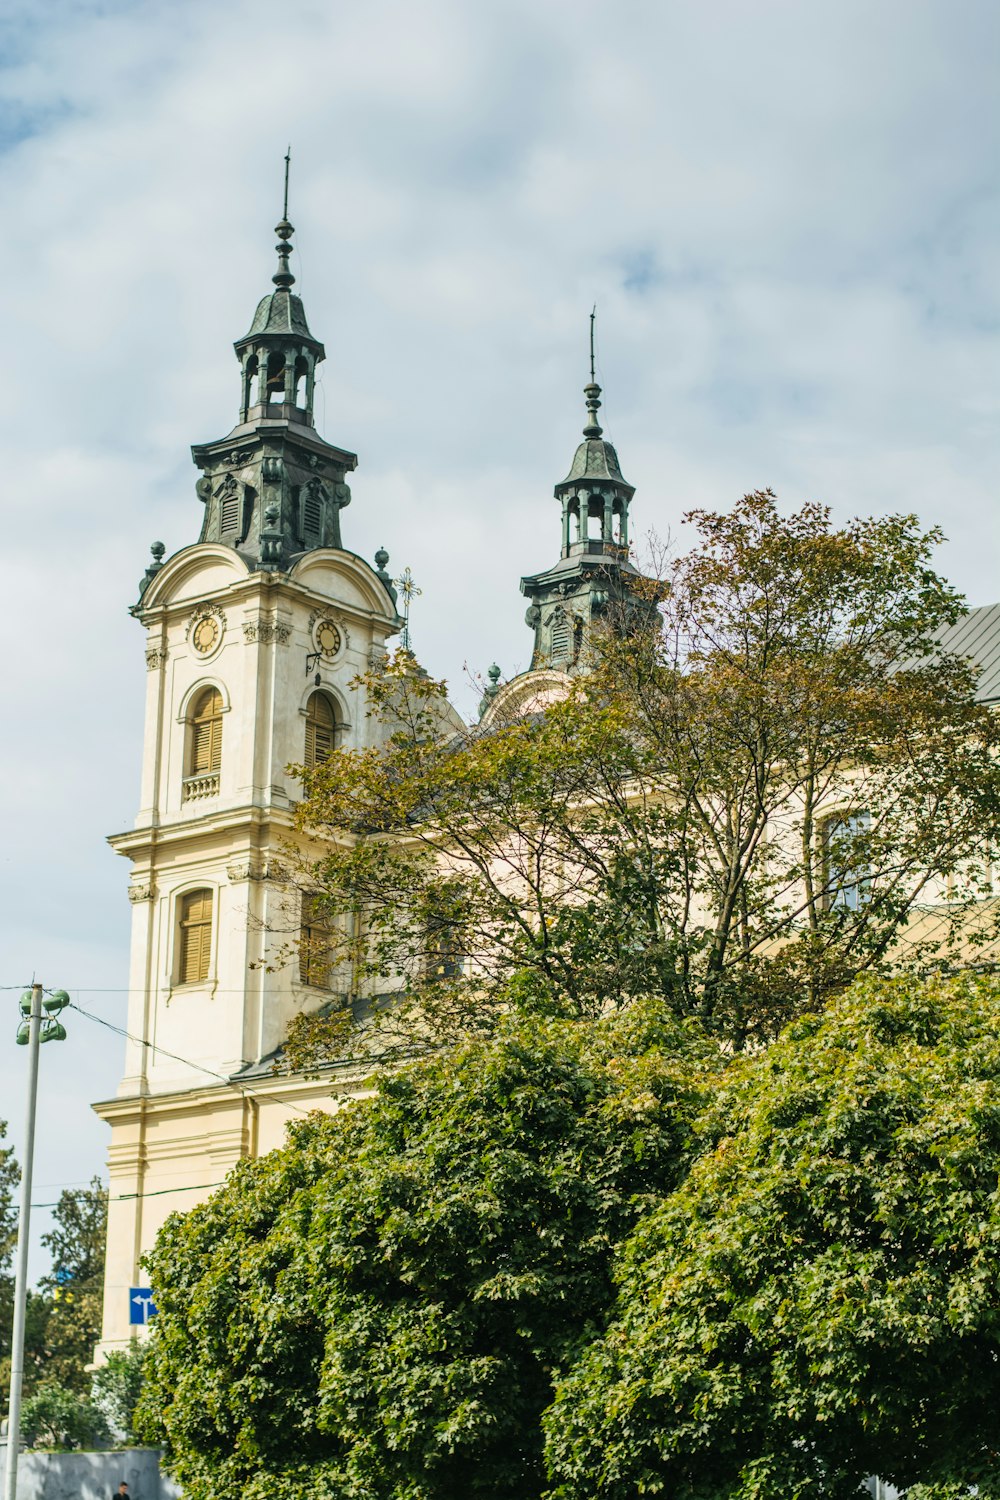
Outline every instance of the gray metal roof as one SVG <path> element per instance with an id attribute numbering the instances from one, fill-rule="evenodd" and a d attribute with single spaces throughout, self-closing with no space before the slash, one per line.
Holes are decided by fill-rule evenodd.
<path id="1" fill-rule="evenodd" d="M 984 702 L 1000 701 L 1000 602 L 973 609 L 953 626 L 942 632 L 941 641 L 947 650 L 971 659 L 980 669 L 977 697 Z"/>
<path id="2" fill-rule="evenodd" d="M 588 439 L 578 445 L 571 467 L 564 484 L 585 477 L 605 478 L 623 480 L 619 462 L 616 451 L 611 443 L 601 439 Z"/>
<path id="3" fill-rule="evenodd" d="M 311 337 L 301 298 L 284 289 L 279 289 L 262 298 L 257 307 L 251 327 L 240 343 L 258 334 L 302 334 Z"/>

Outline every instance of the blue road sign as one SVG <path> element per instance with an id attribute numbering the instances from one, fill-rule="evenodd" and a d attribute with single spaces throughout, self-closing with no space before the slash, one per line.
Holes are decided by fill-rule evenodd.
<path id="1" fill-rule="evenodd" d="M 129 1298 L 130 1325 L 146 1325 L 157 1312 L 152 1292 L 149 1288 L 135 1287 L 130 1289 Z"/>

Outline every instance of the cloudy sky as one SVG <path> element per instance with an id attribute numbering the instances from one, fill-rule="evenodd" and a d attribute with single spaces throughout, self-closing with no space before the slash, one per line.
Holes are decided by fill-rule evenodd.
<path id="1" fill-rule="evenodd" d="M 491 0 L 136 0 L 5 0 L 0 18 L 0 179 L 6 232 L 0 245 L 0 403 L 5 601 L 1 985 L 18 987 L 34 973 L 114 1024 L 125 1018 L 127 867 L 102 841 L 136 816 L 144 671 L 142 630 L 127 614 L 154 538 L 173 551 L 196 539 L 200 518 L 188 445 L 225 435 L 235 420 L 239 381 L 232 347 L 270 283 L 283 151 L 292 142 L 297 287 L 328 354 L 316 409 L 322 432 L 360 455 L 344 543 L 368 558 L 384 543 L 395 571 L 410 564 L 423 591 L 413 615 L 414 647 L 465 709 L 475 701 L 468 679 L 496 660 L 509 676 L 529 660 L 518 578 L 556 560 L 560 528 L 551 485 L 565 474 L 582 423 L 587 313 L 596 301 L 606 425 L 636 491 L 635 529 L 677 536 L 687 507 L 726 507 L 745 490 L 771 484 L 788 507 L 819 497 L 841 515 L 911 509 L 947 532 L 939 566 L 978 604 L 999 597 L 1000 199 L 997 188 L 1000 9 L 992 0 Z M 122 1042 L 92 1021 L 71 1014 L 69 1042 L 44 1050 L 37 1202 L 104 1169 L 105 1131 L 87 1105 L 115 1092 Z M 18 988 L 0 990 L 0 1110 L 20 1141 L 24 1054 L 12 1046 Z"/>

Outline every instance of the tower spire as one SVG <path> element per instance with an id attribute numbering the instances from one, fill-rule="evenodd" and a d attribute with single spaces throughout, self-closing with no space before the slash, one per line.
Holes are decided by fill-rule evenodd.
<path id="1" fill-rule="evenodd" d="M 291 248 L 290 240 L 295 229 L 288 219 L 288 205 L 290 158 L 290 144 L 285 157 L 283 215 L 274 232 L 279 236 L 279 243 L 276 247 L 278 258 L 278 268 L 271 280 L 281 289 L 287 290 L 294 284 L 295 278 L 288 265 Z"/>
<path id="2" fill-rule="evenodd" d="M 584 390 L 587 409 L 587 421 L 583 431 L 583 436 L 588 439 L 600 439 L 603 430 L 598 421 L 597 414 L 600 404 L 601 387 L 596 383 L 595 368 L 595 337 L 596 303 L 590 315 L 590 379 Z"/>
<path id="3" fill-rule="evenodd" d="M 596 379 L 595 336 L 596 304 L 589 315 L 589 379 L 584 389 L 588 417 L 567 477 L 555 485 L 555 495 L 561 506 L 562 545 L 559 561 L 547 571 L 521 579 L 522 593 L 531 601 L 525 619 L 535 635 L 533 666 L 547 665 L 568 673 L 587 670 L 588 654 L 585 645 L 595 621 L 604 616 L 614 629 L 634 616 L 633 590 L 639 576 L 628 559 L 629 509 L 635 489 L 624 479 L 614 446 L 603 437 L 598 417 L 601 389 Z"/>
<path id="4" fill-rule="evenodd" d="M 194 447 L 193 455 L 202 473 L 197 490 L 207 509 L 200 541 L 220 542 L 239 552 L 251 567 L 283 569 L 291 557 L 318 548 L 342 548 L 340 513 L 351 502 L 347 476 L 357 465 L 356 455 L 321 439 L 313 424 L 316 371 L 326 355 L 322 343 L 311 334 L 301 298 L 295 292 L 288 264 L 293 228 L 288 216 L 291 148 L 284 155 L 283 216 L 276 227 L 278 266 L 270 291 L 260 300 L 247 333 L 234 344 L 242 375 L 238 425 L 227 438 Z"/>

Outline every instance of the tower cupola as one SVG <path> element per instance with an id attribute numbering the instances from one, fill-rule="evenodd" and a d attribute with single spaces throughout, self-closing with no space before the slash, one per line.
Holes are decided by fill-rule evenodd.
<path id="1" fill-rule="evenodd" d="M 594 377 L 592 347 L 590 380 L 584 389 L 587 413 L 582 442 L 578 445 L 567 477 L 555 486 L 554 494 L 562 503 L 562 556 L 567 557 L 577 551 L 593 555 L 629 547 L 629 506 L 635 490 L 624 480 L 615 447 L 603 438 L 603 430 L 598 421 L 601 390 Z"/>
<path id="2" fill-rule="evenodd" d="M 286 156 L 283 216 L 276 227 L 278 264 L 272 279 L 274 289 L 260 300 L 248 332 L 234 344 L 241 371 L 241 396 L 238 425 L 224 438 L 192 447 L 193 459 L 202 472 L 195 488 L 206 509 L 200 542 L 218 542 L 238 551 L 251 568 L 286 569 L 294 558 L 316 548 L 342 548 L 341 513 L 352 499 L 346 476 L 357 466 L 357 456 L 322 439 L 313 424 L 316 369 L 325 357 L 324 345 L 312 335 L 290 265 L 293 228 L 288 216 L 288 172 L 290 156 Z"/>
<path id="3" fill-rule="evenodd" d="M 256 417 L 284 417 L 312 426 L 316 366 L 325 358 L 325 349 L 309 330 L 302 299 L 290 290 L 296 279 L 288 266 L 294 229 L 287 216 L 287 180 L 283 218 L 276 227 L 278 266 L 272 280 L 276 289 L 261 298 L 249 330 L 234 346 L 242 369 L 241 423 Z"/>
<path id="4" fill-rule="evenodd" d="M 561 548 L 559 561 L 545 572 L 522 578 L 521 591 L 530 601 L 525 620 L 534 633 L 532 669 L 547 667 L 570 673 L 587 670 L 586 644 L 595 623 L 602 617 L 613 623 L 634 617 L 637 609 L 648 613 L 648 605 L 639 602 L 637 586 L 643 578 L 629 561 L 629 509 L 635 490 L 623 477 L 615 447 L 604 438 L 598 415 L 602 388 L 596 382 L 594 362 L 594 313 L 590 316 L 590 378 L 584 389 L 587 419 L 567 477 L 555 485 L 554 494 L 561 504 Z M 617 614 L 608 614 L 617 605 Z"/>

